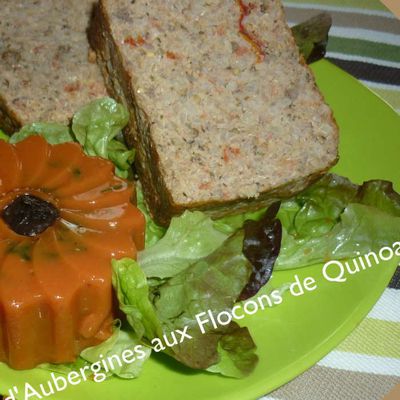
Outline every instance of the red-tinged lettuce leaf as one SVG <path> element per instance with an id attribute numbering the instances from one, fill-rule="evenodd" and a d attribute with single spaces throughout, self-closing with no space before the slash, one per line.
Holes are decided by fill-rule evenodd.
<path id="1" fill-rule="evenodd" d="M 238 327 L 234 324 L 216 329 L 210 324 L 204 325 L 205 333 L 201 332 L 196 320 L 196 315 L 209 311 L 215 316 L 222 311 L 231 309 L 239 295 L 247 283 L 253 268 L 241 251 L 244 235 L 244 231 L 240 230 L 229 238 L 216 250 L 211 254 L 197 261 L 159 287 L 154 290 L 154 306 L 165 331 L 172 331 L 189 325 L 188 333 L 193 337 L 172 348 L 174 358 L 192 368 L 199 369 L 208 369 L 212 372 L 218 372 L 228 376 L 239 377 L 245 376 L 253 370 L 257 362 L 257 357 L 254 353 L 255 346 L 247 329 L 237 331 Z"/>
<path id="2" fill-rule="evenodd" d="M 192 213 L 188 212 L 175 219 L 161 240 L 139 255 L 139 262 L 126 259 L 113 262 L 113 282 L 118 295 L 121 310 L 125 312 L 128 321 L 135 331 L 136 335 L 147 343 L 164 335 L 169 335 L 169 340 L 174 342 L 171 332 L 188 328 L 186 332 L 190 337 L 163 350 L 170 356 L 193 369 L 203 369 L 234 377 L 243 377 L 250 373 L 257 364 L 256 348 L 248 330 L 240 327 L 233 322 L 225 326 L 215 327 L 210 321 L 204 325 L 205 332 L 201 331 L 196 316 L 203 313 L 203 317 L 211 319 L 210 314 L 217 320 L 216 316 L 224 311 L 230 310 L 238 299 L 243 300 L 255 295 L 270 278 L 275 260 L 278 255 L 281 239 L 281 223 L 276 217 L 280 203 L 275 203 L 264 213 L 259 221 L 245 221 L 244 226 L 227 238 L 226 234 L 231 228 L 230 223 L 237 225 L 240 221 L 228 219 L 223 222 L 225 233 L 218 229 L 216 224 L 202 213 L 198 212 Z"/>
<path id="3" fill-rule="evenodd" d="M 213 365 L 207 369 L 210 372 L 214 372 L 229 376 L 238 378 L 249 375 L 254 370 L 254 366 L 258 363 L 258 358 L 254 351 L 256 346 L 247 328 L 243 327 L 239 327 L 236 323 L 231 323 L 228 332 L 223 335 L 218 343 L 219 363 Z"/>
<path id="4" fill-rule="evenodd" d="M 292 27 L 292 31 L 293 35 L 301 53 L 308 64 L 315 62 L 324 57 L 326 53 L 326 49 L 328 41 L 328 36 L 332 23 L 331 15 L 325 12 L 317 15 L 302 23 Z"/>
<path id="5" fill-rule="evenodd" d="M 400 217 L 400 194 L 395 191 L 391 182 L 383 180 L 372 180 L 364 183 L 363 185 L 359 187 L 356 198 L 359 203 L 377 208 L 384 212 L 397 217 Z"/>
<path id="6" fill-rule="evenodd" d="M 282 227 L 281 222 L 276 218 L 280 205 L 278 201 L 268 208 L 264 215 L 259 221 L 249 220 L 244 222 L 244 228 L 243 253 L 250 262 L 253 268 L 253 270 L 249 281 L 240 294 L 239 300 L 245 300 L 255 295 L 268 281 L 271 277 L 274 265 L 280 250 L 282 235 Z"/>
<path id="7" fill-rule="evenodd" d="M 202 333 L 196 319 L 196 315 L 209 311 L 215 316 L 222 311 L 231 309 L 239 295 L 247 283 L 253 268 L 241 251 L 245 232 L 241 230 L 228 238 L 217 250 L 207 256 L 193 262 L 186 268 L 157 286 L 149 287 L 144 274 L 134 260 L 125 259 L 113 262 L 113 283 L 117 291 L 121 310 L 126 313 L 128 321 L 138 336 L 148 343 L 164 334 L 168 335 L 172 342 L 171 331 L 182 330 L 187 326 L 187 333 L 193 337 L 166 349 L 166 353 L 189 367 L 196 369 L 207 369 L 213 367 L 211 371 L 234 377 L 244 377 L 253 370 L 257 362 L 255 346 L 247 329 L 240 329 L 234 324 L 216 329 L 210 324 L 205 324 L 205 332 Z"/>
<path id="8" fill-rule="evenodd" d="M 203 334 L 199 334 L 198 329 L 189 329 L 188 332 L 193 338 L 185 341 L 172 349 L 172 356 L 177 360 L 194 369 L 203 369 L 215 373 L 235 378 L 242 378 L 249 375 L 254 369 L 258 362 L 258 357 L 255 352 L 256 346 L 247 327 L 240 327 L 236 322 L 232 322 L 227 326 L 216 329 L 208 330 Z"/>

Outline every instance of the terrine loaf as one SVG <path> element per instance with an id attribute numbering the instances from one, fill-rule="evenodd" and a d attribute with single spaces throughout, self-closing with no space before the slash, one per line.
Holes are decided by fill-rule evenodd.
<path id="1" fill-rule="evenodd" d="M 86 33 L 93 1 L 83 0 L 54 1 L 50 0 L 20 0 L 16 1 L 0 0 L 1 17 L 0 26 L 0 128 L 9 133 L 16 131 L 22 125 L 37 121 L 68 122 L 74 111 L 94 98 L 104 96 L 106 92 L 101 74 L 95 62 L 89 62 L 88 57 L 89 46 Z"/>
<path id="2" fill-rule="evenodd" d="M 131 116 L 129 129 L 125 132 L 128 143 L 137 149 L 136 166 L 143 185 L 146 200 L 156 221 L 164 225 L 175 215 L 186 209 L 200 209 L 215 217 L 262 207 L 277 199 L 289 196 L 301 190 L 329 169 L 338 159 L 338 129 L 330 110 L 316 86 L 313 75 L 300 55 L 286 21 L 280 1 L 184 0 L 167 1 L 161 0 L 101 0 L 94 13 L 89 32 L 89 39 L 96 52 L 108 89 L 129 108 Z"/>

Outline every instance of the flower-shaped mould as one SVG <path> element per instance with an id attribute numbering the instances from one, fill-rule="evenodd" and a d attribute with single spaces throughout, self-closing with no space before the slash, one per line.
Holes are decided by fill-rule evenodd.
<path id="1" fill-rule="evenodd" d="M 13 146 L 0 140 L 0 213 L 4 218 L 4 210 L 19 196 L 28 194 L 51 203 L 59 210 L 59 218 L 43 232 L 32 237 L 16 234 L 0 215 L 0 360 L 17 369 L 28 369 L 44 362 L 58 363 L 73 362 L 83 348 L 99 344 L 112 333 L 113 305 L 111 259 L 125 257 L 136 258 L 137 250 L 144 248 L 144 217 L 135 205 L 135 189 L 132 183 L 114 176 L 112 162 L 99 158 L 86 156 L 78 144 L 72 143 L 50 145 L 40 136 L 32 136 Z"/>

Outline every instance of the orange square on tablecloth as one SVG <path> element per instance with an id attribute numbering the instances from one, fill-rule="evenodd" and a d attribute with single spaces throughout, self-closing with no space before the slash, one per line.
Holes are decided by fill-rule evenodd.
<path id="1" fill-rule="evenodd" d="M 382 400 L 399 400 L 400 398 L 400 385 L 398 386 L 396 386 L 393 391 L 392 391 Z"/>
<path id="2" fill-rule="evenodd" d="M 399 18 L 400 18 L 400 2 L 397 0 L 381 0 L 382 3 L 388 8 Z"/>

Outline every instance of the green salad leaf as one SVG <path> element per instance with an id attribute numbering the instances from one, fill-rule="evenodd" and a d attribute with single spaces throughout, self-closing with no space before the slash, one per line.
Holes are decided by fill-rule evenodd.
<path id="1" fill-rule="evenodd" d="M 53 144 L 58 144 L 66 142 L 74 141 L 74 138 L 68 126 L 63 125 L 58 123 L 53 123 L 39 122 L 26 125 L 17 132 L 13 134 L 10 138 L 10 143 L 16 143 L 21 141 L 32 135 L 39 135 L 45 138 L 48 143 Z"/>
<path id="2" fill-rule="evenodd" d="M 160 336 L 162 333 L 161 325 L 152 304 L 149 299 L 150 293 L 145 274 L 134 259 L 124 258 L 119 260 L 112 260 L 113 276 L 112 281 L 117 294 L 120 309 L 126 314 L 128 322 L 131 325 L 139 339 L 142 339 L 144 336 L 149 339 Z"/>
<path id="3" fill-rule="evenodd" d="M 172 218 L 170 225 L 164 236 L 156 243 L 139 254 L 139 261 L 140 265 L 147 277 L 156 277 L 162 279 L 174 276 L 185 269 L 192 263 L 208 255 L 221 246 L 228 236 L 215 228 L 212 220 L 203 213 L 198 211 L 194 212 L 187 211 L 179 217 Z"/>
<path id="4" fill-rule="evenodd" d="M 119 177 L 128 178 L 131 174 L 131 166 L 133 162 L 135 153 L 133 149 L 128 149 L 121 139 L 120 141 L 117 137 L 128 122 L 129 116 L 127 109 L 125 107 L 109 97 L 105 97 L 91 102 L 77 112 L 73 117 L 71 127 L 62 124 L 42 122 L 26 125 L 10 137 L 10 143 L 17 143 L 32 135 L 39 135 L 45 138 L 47 142 L 54 145 L 66 142 L 79 142 L 87 155 L 92 156 L 99 156 L 113 162 L 115 166 L 115 172 Z"/>
<path id="5" fill-rule="evenodd" d="M 113 375 L 125 379 L 133 379 L 139 376 L 146 361 L 150 356 L 151 350 L 149 347 L 142 345 L 133 331 L 125 329 L 126 330 L 117 329 L 111 337 L 99 345 L 87 348 L 80 353 L 80 358 L 91 364 L 104 360 L 108 358 L 115 360 L 117 357 L 121 362 L 112 361 L 113 370 L 107 371 L 107 376 L 111 376 Z M 135 346 L 140 346 L 141 351 L 140 354 L 136 353 L 134 361 L 128 363 L 123 361 L 123 354 L 127 349 L 134 352 Z"/>
<path id="6" fill-rule="evenodd" d="M 286 269 L 297 268 L 334 259 L 340 259 L 354 257 L 371 251 L 375 251 L 396 241 L 400 236 L 400 195 L 395 192 L 390 182 L 379 180 L 369 181 L 360 186 L 351 183 L 348 179 L 332 174 L 327 174 L 318 181 L 296 197 L 282 203 L 278 216 L 283 226 L 283 234 L 281 250 L 275 265 L 276 269 Z"/>
<path id="7" fill-rule="evenodd" d="M 72 371 L 79 371 L 80 369 L 90 365 L 90 363 L 80 357 L 77 357 L 77 358 L 74 362 L 70 363 L 56 364 L 48 363 L 44 363 L 37 366 L 36 368 L 57 373 L 66 375 L 70 373 Z"/>
<path id="8" fill-rule="evenodd" d="M 127 171 L 130 171 L 135 157 L 135 150 L 133 149 L 128 150 L 126 146 L 123 142 L 116 139 L 114 139 L 109 142 L 108 147 L 108 159 L 113 162 L 119 172 L 120 177 L 129 177 Z"/>
<path id="9" fill-rule="evenodd" d="M 74 363 L 54 364 L 47 363 L 39 365 L 38 368 L 66 375 L 73 371 L 78 371 L 86 367 L 86 373 L 88 377 L 92 372 L 89 367 L 93 364 L 97 363 L 102 364 L 102 360 L 112 359 L 113 363 L 106 363 L 109 369 L 105 370 L 103 364 L 101 370 L 108 378 L 114 376 L 125 379 L 132 379 L 139 376 L 144 364 L 151 354 L 151 349 L 140 342 L 135 334 L 131 329 L 121 329 L 121 323 L 118 321 L 116 322 L 112 336 L 97 346 L 89 347 L 83 350 Z M 140 345 L 140 354 L 135 354 L 135 361 L 128 363 L 124 361 L 122 355 L 127 349 L 134 352 L 135 347 Z M 117 356 L 120 362 L 116 361 Z"/>
<path id="10" fill-rule="evenodd" d="M 282 203 L 279 216 L 287 223 L 283 226 L 287 227 L 289 233 L 298 237 L 318 237 L 330 231 L 336 224 L 340 215 L 349 203 L 357 195 L 358 186 L 351 183 L 348 179 L 328 174 L 303 192 L 298 195 L 287 202 Z M 288 208 L 289 213 L 285 213 Z"/>
<path id="11" fill-rule="evenodd" d="M 267 208 L 265 207 L 259 210 L 225 217 L 218 219 L 214 221 L 214 227 L 218 230 L 226 234 L 231 234 L 235 232 L 242 227 L 245 221 L 250 220 L 259 221 L 264 214 Z"/>
<path id="12" fill-rule="evenodd" d="M 8 142 L 10 138 L 9 136 L 0 129 L 0 140 L 2 140 Z"/>
<path id="13" fill-rule="evenodd" d="M 137 203 L 137 207 L 138 207 L 145 217 L 146 222 L 145 239 L 145 247 L 146 249 L 150 247 L 159 241 L 164 235 L 166 231 L 166 228 L 160 226 L 155 223 L 151 217 L 149 210 L 145 202 L 142 188 L 139 180 L 136 184 Z"/>
<path id="14" fill-rule="evenodd" d="M 400 195 L 393 189 L 393 185 L 391 182 L 382 180 L 372 180 L 365 183 L 359 188 L 357 196 L 358 200 L 363 204 L 373 207 L 377 208 L 382 211 L 388 214 L 393 216 L 400 217 Z"/>
<path id="15" fill-rule="evenodd" d="M 127 109 L 122 105 L 109 97 L 98 99 L 93 101 L 81 109 L 73 116 L 72 123 L 72 131 L 76 140 L 80 143 L 87 154 L 93 156 L 99 156 L 113 161 L 116 167 L 116 175 L 127 179 L 131 164 L 135 155 L 133 150 L 128 150 L 123 143 L 115 139 L 128 122 L 129 116 Z"/>

